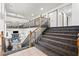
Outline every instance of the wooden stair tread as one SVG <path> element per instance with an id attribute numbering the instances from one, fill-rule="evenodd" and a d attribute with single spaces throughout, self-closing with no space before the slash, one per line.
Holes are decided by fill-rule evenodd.
<path id="1" fill-rule="evenodd" d="M 76 41 L 76 40 L 68 38 L 59 37 L 55 36 L 46 35 L 42 35 L 42 37 L 47 37 L 56 38 L 60 39 L 67 40 L 73 41 L 71 40 L 75 41 Z"/>
<path id="2" fill-rule="evenodd" d="M 57 31 L 59 30 L 53 31 L 54 30 L 50 31 L 52 30 L 47 30 L 47 32 L 65 32 L 74 33 L 78 33 L 79 31 Z"/>
<path id="3" fill-rule="evenodd" d="M 40 41 L 42 45 L 43 42 L 43 45 L 47 46 L 54 49 L 58 50 L 64 53 L 69 54 L 71 53 L 70 51 L 64 49 L 53 45 Z M 72 53 L 72 54 L 74 54 L 76 53 L 72 51 Z"/>
<path id="4" fill-rule="evenodd" d="M 50 51 L 50 50 L 47 49 L 42 46 L 38 45 L 40 44 L 35 44 L 35 47 L 45 53 L 46 55 L 51 56 L 59 56 L 59 55 L 55 53 Z"/>
<path id="5" fill-rule="evenodd" d="M 63 35 L 66 36 L 64 35 L 69 36 L 76 36 L 78 35 L 69 34 L 57 33 L 53 33 L 49 32 L 51 33 L 46 33 L 44 34 L 53 35 L 51 34 L 56 35 Z"/>
<path id="6" fill-rule="evenodd" d="M 74 45 L 70 45 L 72 44 L 65 43 L 55 40 L 50 40 L 50 38 L 41 38 L 48 41 L 54 42 L 65 45 L 73 47 L 77 47 Z"/>

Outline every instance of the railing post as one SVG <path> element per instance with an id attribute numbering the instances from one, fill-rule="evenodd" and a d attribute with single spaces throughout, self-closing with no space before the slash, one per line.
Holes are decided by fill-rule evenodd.
<path id="1" fill-rule="evenodd" d="M 42 16 L 40 16 L 40 32 L 42 33 L 42 21 L 41 23 L 42 19 Z M 41 40 L 41 35 L 42 35 L 41 33 L 40 38 Z"/>
<path id="2" fill-rule="evenodd" d="M 3 32 L 0 32 L 0 56 L 4 55 L 3 54 L 3 44 L 2 46 L 3 42 Z"/>
<path id="3" fill-rule="evenodd" d="M 32 32 L 30 30 L 29 41 L 29 48 L 32 47 Z"/>
<path id="4" fill-rule="evenodd" d="M 78 35 L 77 43 L 77 47 L 78 49 L 77 48 L 78 52 L 78 57 L 79 55 L 79 32 Z"/>

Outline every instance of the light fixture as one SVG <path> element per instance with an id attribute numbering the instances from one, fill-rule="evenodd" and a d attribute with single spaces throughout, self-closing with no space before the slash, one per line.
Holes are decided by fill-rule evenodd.
<path id="1" fill-rule="evenodd" d="M 41 12 L 44 8 L 40 8 Z"/>
<path id="2" fill-rule="evenodd" d="M 34 16 L 34 14 L 31 15 Z"/>

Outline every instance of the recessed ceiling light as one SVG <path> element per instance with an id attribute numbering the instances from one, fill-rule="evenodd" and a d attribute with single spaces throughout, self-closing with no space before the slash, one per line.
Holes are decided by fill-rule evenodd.
<path id="1" fill-rule="evenodd" d="M 40 8 L 41 12 L 44 8 Z"/>
<path id="2" fill-rule="evenodd" d="M 34 14 L 31 15 L 34 16 Z"/>

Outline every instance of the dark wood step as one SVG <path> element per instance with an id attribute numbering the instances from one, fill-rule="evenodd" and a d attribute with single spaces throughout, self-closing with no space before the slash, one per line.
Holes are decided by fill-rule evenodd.
<path id="1" fill-rule="evenodd" d="M 46 48 L 50 49 L 51 51 L 55 51 L 57 53 L 61 55 L 63 55 L 68 56 L 66 55 L 70 56 L 68 55 L 74 55 L 74 56 L 78 54 L 72 51 L 73 52 L 71 52 L 62 48 L 52 45 L 49 44 L 45 42 L 39 41 L 39 44 Z"/>
<path id="2" fill-rule="evenodd" d="M 77 45 L 76 40 L 77 39 L 72 39 L 60 37 L 47 35 L 42 35 L 42 39 L 43 37 L 46 38 L 58 41 L 70 44 L 75 45 Z"/>
<path id="3" fill-rule="evenodd" d="M 49 29 L 79 29 L 79 26 L 62 26 L 64 27 L 60 26 L 62 27 L 49 27 Z"/>
<path id="4" fill-rule="evenodd" d="M 49 39 L 51 38 L 44 38 L 44 37 L 40 39 L 43 40 L 45 41 L 45 40 L 50 42 L 47 43 L 53 42 L 61 44 L 67 46 L 72 47 L 76 47 L 76 45 L 73 45 L 66 43 L 60 41 L 54 40 Z"/>
<path id="5" fill-rule="evenodd" d="M 50 28 L 47 30 L 75 30 L 79 31 L 79 28 Z"/>
<path id="6" fill-rule="evenodd" d="M 60 55 L 54 52 L 49 51 L 51 50 L 45 48 L 42 46 L 38 44 L 35 44 L 35 47 L 40 50 L 44 53 L 49 56 L 58 56 Z"/>
<path id="7" fill-rule="evenodd" d="M 52 48 L 40 41 L 39 40 L 38 44 L 46 49 L 47 49 L 53 53 L 55 53 L 61 56 L 66 56 L 67 54 L 62 53 L 64 52 L 59 52 L 59 50 L 57 50 L 54 48 Z"/>
<path id="8" fill-rule="evenodd" d="M 68 50 L 72 51 L 77 52 L 77 46 L 76 45 L 72 45 L 58 41 L 53 40 L 45 38 L 42 38 L 41 41 L 43 41 L 52 45 L 54 45 Z"/>
<path id="9" fill-rule="evenodd" d="M 63 32 L 59 31 L 53 31 L 55 32 L 51 31 L 46 31 L 42 34 L 48 33 L 52 33 L 63 34 L 72 35 L 76 35 L 77 37 L 78 33 L 79 32 L 67 32 L 61 31 Z"/>
<path id="10" fill-rule="evenodd" d="M 58 33 L 53 33 L 49 32 L 51 33 L 48 32 L 43 34 L 53 36 L 57 36 L 60 37 L 58 36 L 63 37 L 69 38 L 76 39 L 78 38 L 78 36 L 74 34 L 70 34 Z"/>
<path id="11" fill-rule="evenodd" d="M 53 38 L 61 39 L 71 41 L 76 41 L 78 39 L 72 39 L 61 37 L 56 36 L 52 36 L 44 34 L 43 36 L 42 34 L 42 37 L 46 37 Z"/>
<path id="12" fill-rule="evenodd" d="M 56 32 L 63 33 L 78 33 L 79 31 L 66 31 L 62 30 L 64 31 L 60 30 L 62 31 L 56 30 L 58 31 L 54 30 L 47 30 L 47 32 L 54 32 L 58 33 Z"/>
<path id="13" fill-rule="evenodd" d="M 79 28 L 50 28 L 52 27 L 48 28 L 48 30 L 79 30 Z"/>
<path id="14" fill-rule="evenodd" d="M 43 47 L 50 50 L 52 52 L 54 52 L 60 55 L 62 55 L 69 56 L 69 55 L 73 56 L 77 56 L 78 52 L 78 50 L 76 49 L 78 49 L 76 45 L 77 45 L 77 40 L 78 36 L 77 36 L 79 32 L 79 26 L 66 26 L 62 27 L 56 27 L 48 28 L 44 31 L 40 40 L 38 40 L 38 44 Z"/>

